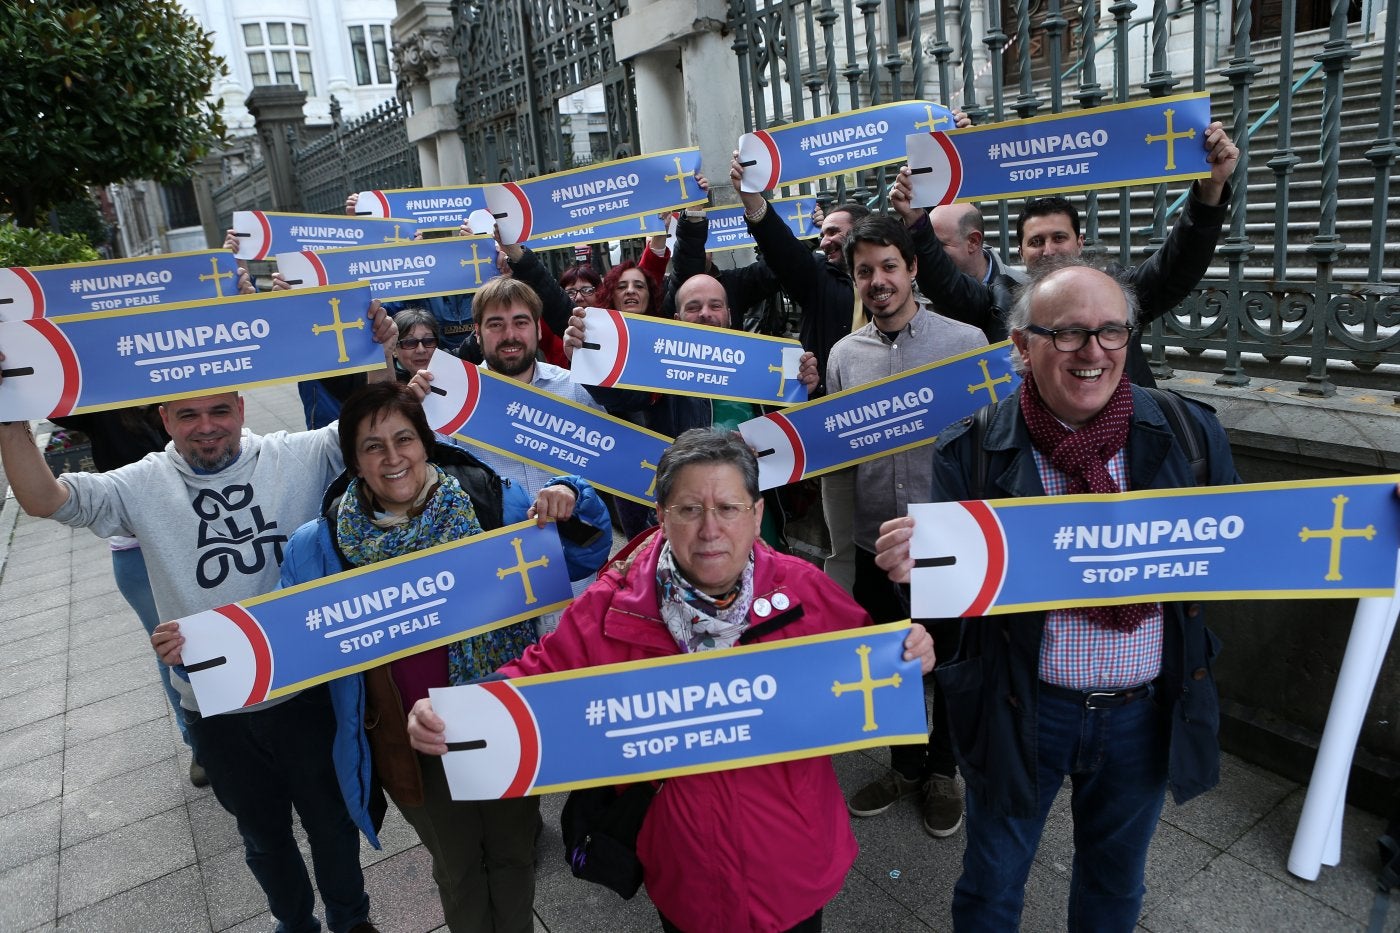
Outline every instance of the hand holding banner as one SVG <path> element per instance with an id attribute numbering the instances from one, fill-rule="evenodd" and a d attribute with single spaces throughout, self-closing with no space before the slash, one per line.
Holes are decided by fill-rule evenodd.
<path id="1" fill-rule="evenodd" d="M 905 160 L 905 141 L 908 134 L 954 127 L 953 113 L 941 105 L 917 100 L 878 105 L 745 134 L 738 142 L 739 164 L 744 168 L 739 190 L 750 193 L 763 192 L 778 187 Z"/>
<path id="2" fill-rule="evenodd" d="M 700 150 L 689 148 L 618 160 L 519 181 L 485 186 L 485 203 L 495 218 L 502 244 L 516 244 L 553 233 L 575 229 L 584 223 L 596 220 L 621 220 L 707 202 L 708 196 L 693 180 L 700 167 Z"/>
<path id="3" fill-rule="evenodd" d="M 383 348 L 375 342 L 366 315 L 371 303 L 368 285 L 355 284 L 297 291 L 269 293 L 138 309 L 0 323 L 0 347 L 6 355 L 4 379 L 0 384 L 0 420 L 20 420 L 58 416 L 243 389 L 273 383 L 372 370 L 384 366 Z"/>
<path id="4" fill-rule="evenodd" d="M 1209 94 L 1185 94 L 948 131 L 924 132 L 906 137 L 914 207 L 931 207 L 956 201 L 996 199 L 1209 177 L 1210 169 L 1201 140 L 1209 121 Z"/>
<path id="5" fill-rule="evenodd" d="M 184 666 L 204 716 L 211 715 L 291 694 L 307 687 L 559 609 L 573 597 L 556 527 L 539 528 L 530 520 L 179 619 Z"/>
<path id="6" fill-rule="evenodd" d="M 744 422 L 738 428 L 747 443 L 758 452 L 760 488 L 765 490 L 932 443 L 944 427 L 1013 392 L 1021 380 L 1010 365 L 1009 341 L 954 356 L 925 366 Z"/>
<path id="7" fill-rule="evenodd" d="M 405 301 L 441 295 L 473 292 L 497 275 L 495 241 L 489 237 L 450 237 L 391 245 L 377 245 L 311 252 L 277 253 L 278 269 L 293 288 L 369 281 L 373 297 L 385 301 Z"/>
<path id="8" fill-rule="evenodd" d="M 317 250 L 412 241 L 419 227 L 411 222 L 397 219 L 378 220 L 340 216 L 252 211 L 234 211 L 232 227 L 240 245 L 235 257 L 244 260 L 261 260 L 276 252 Z"/>
<path id="9" fill-rule="evenodd" d="M 31 267 L 0 268 L 0 322 L 153 306 L 164 306 L 237 294 L 236 280 L 237 268 L 234 256 L 228 250 L 206 250 L 116 260 Z"/>
<path id="10" fill-rule="evenodd" d="M 728 205 L 723 207 L 707 209 L 706 219 L 708 223 L 706 249 L 713 252 L 751 247 L 756 244 L 748 229 L 743 205 Z M 812 221 L 812 213 L 818 202 L 813 195 L 772 199 L 769 209 L 777 211 L 794 235 L 800 239 L 805 239 L 819 235 L 819 231 Z"/>
<path id="11" fill-rule="evenodd" d="M 1035 610 L 1173 600 L 1383 597 L 1393 592 L 1400 537 L 1400 503 L 1395 494 L 1396 475 L 1354 478 L 1136 492 L 910 505 L 915 525 L 910 547 L 913 615 L 918 618 L 969 617 Z"/>
<path id="12" fill-rule="evenodd" d="M 797 378 L 802 349 L 798 341 L 753 334 L 743 331 L 587 307 L 585 314 L 585 344 L 573 354 L 571 374 L 574 383 L 702 396 L 771 405 L 790 404 L 806 400 L 806 388 Z"/>
<path id="13" fill-rule="evenodd" d="M 827 755 L 856 749 L 928 741 L 919 661 L 902 660 L 908 621 L 696 654 L 430 690 L 434 711 L 445 720 L 448 750 L 442 761 L 454 799 L 492 799 L 558 792 L 575 788 L 662 778 Z"/>
<path id="14" fill-rule="evenodd" d="M 422 406 L 430 426 L 439 433 L 456 435 L 461 439 L 553 473 L 583 474 L 593 485 L 647 506 L 653 503 L 657 463 L 672 439 L 596 410 L 488 371 L 437 349 L 428 363 L 434 380 Z"/>

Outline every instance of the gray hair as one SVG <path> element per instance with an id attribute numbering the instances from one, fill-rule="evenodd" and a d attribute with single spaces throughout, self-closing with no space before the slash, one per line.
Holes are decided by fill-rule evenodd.
<path id="1" fill-rule="evenodd" d="M 1018 290 L 1007 321 L 1009 333 L 1025 332 L 1031 321 L 1033 303 L 1049 278 L 1066 269 L 1081 268 L 1097 271 L 1109 277 L 1119 288 L 1125 302 L 1128 326 L 1132 328 L 1138 322 L 1139 302 L 1134 288 L 1099 266 L 1081 257 L 1055 257 L 1041 262 L 1028 272 L 1027 281 Z M 1025 360 L 1013 343 L 1011 354 L 1013 369 L 1022 376 L 1026 370 Z"/>
<path id="2" fill-rule="evenodd" d="M 438 322 L 431 312 L 422 307 L 415 306 L 403 309 L 393 316 L 393 321 L 397 329 L 397 334 L 400 339 L 405 338 L 415 326 L 421 325 L 426 326 L 430 329 L 434 337 L 440 337 Z"/>
<path id="3" fill-rule="evenodd" d="M 752 450 L 738 433 L 712 427 L 691 429 L 682 433 L 662 455 L 657 468 L 656 487 L 657 503 L 664 506 L 668 500 L 677 477 L 684 467 L 700 464 L 728 464 L 738 469 L 742 475 L 745 487 L 752 501 L 757 501 L 760 497 L 757 460 Z"/>

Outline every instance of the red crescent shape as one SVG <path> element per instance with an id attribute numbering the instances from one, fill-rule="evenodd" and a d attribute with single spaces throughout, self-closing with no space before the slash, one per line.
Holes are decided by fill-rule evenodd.
<path id="1" fill-rule="evenodd" d="M 40 318 L 28 322 L 40 333 L 55 351 L 59 358 L 62 372 L 62 383 L 63 387 L 60 398 L 50 415 L 61 418 L 71 413 L 80 393 L 81 387 L 81 370 L 75 351 L 64 333 L 55 325 L 46 319 Z"/>
<path id="2" fill-rule="evenodd" d="M 951 139 L 944 132 L 938 131 L 930 133 L 934 140 L 943 150 L 949 164 L 949 183 L 947 191 L 939 202 L 939 206 L 951 203 L 957 197 L 963 177 L 963 170 L 959 154 Z"/>
<path id="3" fill-rule="evenodd" d="M 780 413 L 772 413 L 765 416 L 779 427 L 788 440 L 793 452 L 793 470 L 786 484 L 796 483 L 801 479 L 805 470 L 805 449 L 800 437 L 788 418 Z"/>
<path id="4" fill-rule="evenodd" d="M 392 217 L 391 209 L 386 196 L 379 190 L 375 190 L 370 193 L 376 198 L 380 205 L 383 212 L 382 217 L 386 219 Z"/>
<path id="5" fill-rule="evenodd" d="M 770 134 L 765 131 L 760 130 L 753 133 L 765 147 L 769 153 L 770 163 L 772 167 L 770 176 L 767 182 L 763 187 L 765 191 L 777 187 L 780 181 L 782 160 L 778 149 Z"/>
<path id="6" fill-rule="evenodd" d="M 323 286 L 328 283 L 328 277 L 323 263 L 315 253 L 307 251 L 303 253 L 315 270 L 317 275 L 317 284 Z"/>
<path id="7" fill-rule="evenodd" d="M 237 626 L 248 641 L 253 653 L 255 666 L 253 682 L 248 698 L 243 702 L 244 706 L 265 700 L 270 687 L 273 671 L 273 662 L 269 643 L 266 634 L 256 619 L 240 606 L 232 604 L 213 610 Z"/>
<path id="8" fill-rule="evenodd" d="M 528 706 L 518 692 L 505 681 L 489 681 L 479 684 L 505 707 L 516 727 L 520 741 L 520 754 L 516 774 L 501 797 L 505 798 L 525 796 L 532 786 L 539 767 L 540 757 L 540 738 L 537 725 Z"/>
<path id="9" fill-rule="evenodd" d="M 626 365 L 630 344 L 629 332 L 626 320 L 621 313 L 615 310 L 606 310 L 614 325 L 618 336 L 618 350 L 613 367 L 599 384 L 604 387 L 613 386 L 620 377 Z"/>
<path id="10" fill-rule="evenodd" d="M 31 307 L 30 319 L 43 318 L 46 310 L 43 290 L 36 278 L 24 267 L 8 267 L 22 281 L 31 293 Z"/>
<path id="11" fill-rule="evenodd" d="M 481 376 L 477 366 L 465 361 L 461 361 L 466 377 L 467 387 L 466 396 L 458 413 L 444 425 L 440 429 L 439 433 L 446 435 L 452 435 L 464 425 L 471 418 L 479 403 L 481 395 Z"/>
<path id="12" fill-rule="evenodd" d="M 263 212 L 259 211 L 251 212 L 260 225 L 263 235 L 262 241 L 263 245 L 260 251 L 252 259 L 259 260 L 265 259 L 269 252 L 272 244 L 272 233 L 269 222 Z"/>
<path id="13" fill-rule="evenodd" d="M 505 182 L 504 186 L 517 200 L 521 209 L 522 224 L 518 242 L 523 243 L 529 239 L 533 224 L 533 214 L 528 196 L 524 192 L 519 185 L 514 182 Z"/>
<path id="14" fill-rule="evenodd" d="M 1006 546 L 1002 530 L 991 508 L 981 500 L 961 502 L 962 507 L 971 514 L 982 532 L 987 548 L 987 568 L 982 587 L 962 615 L 966 617 L 982 616 L 990 606 L 1004 579 L 1006 570 Z"/>

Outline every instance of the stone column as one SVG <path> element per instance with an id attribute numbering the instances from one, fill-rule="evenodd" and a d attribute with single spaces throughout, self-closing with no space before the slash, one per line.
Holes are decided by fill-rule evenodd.
<path id="1" fill-rule="evenodd" d="M 412 108 L 406 123 L 408 138 L 417 146 L 423 187 L 467 185 L 469 176 L 464 146 L 458 133 L 455 97 L 460 71 L 457 59 L 452 50 L 453 25 L 449 0 L 397 0 L 398 14 L 393 23 L 393 51 L 399 99 Z"/>
<path id="2" fill-rule="evenodd" d="M 244 103 L 253 117 L 257 135 L 262 146 L 269 179 L 273 211 L 296 212 L 301 209 L 291 155 L 292 145 L 288 138 L 287 129 L 293 129 L 299 138 L 305 139 L 304 105 L 307 98 L 306 93 L 293 85 L 266 85 L 255 87 Z"/>
<path id="3" fill-rule="evenodd" d="M 726 0 L 632 0 L 628 14 L 616 20 L 612 28 L 617 59 L 634 61 L 640 143 L 643 152 L 690 146 L 702 149 L 703 172 L 713 183 L 718 204 L 736 200 L 728 183 L 728 163 L 738 138 L 743 131 L 737 61 L 721 31 L 728 15 Z"/>

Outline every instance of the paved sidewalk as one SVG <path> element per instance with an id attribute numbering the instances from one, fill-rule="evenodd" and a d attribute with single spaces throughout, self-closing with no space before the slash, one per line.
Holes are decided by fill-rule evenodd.
<path id="1" fill-rule="evenodd" d="M 0 931 L 269 931 L 273 928 L 259 890 L 246 869 L 234 823 L 208 792 L 192 788 L 185 777 L 189 760 L 158 682 L 154 657 L 137 620 L 115 589 L 105 542 L 90 534 L 22 516 L 11 499 L 0 514 L 0 756 Z M 1220 788 L 1182 808 L 1168 803 L 1149 860 L 1147 902 L 1140 929 L 1152 931 L 1360 931 L 1370 908 L 1381 819 L 1353 809 L 1347 811 L 1342 864 L 1311 884 L 1289 876 L 1284 866 L 1303 795 L 1298 785 L 1227 755 Z M 949 902 L 959 868 L 962 834 L 939 841 L 926 836 L 912 799 L 879 817 L 854 821 L 862 855 L 825 917 L 831 931 L 946 931 Z M 545 799 L 546 832 L 541 842 L 536 928 L 551 933 L 653 931 L 659 926 L 644 894 L 629 902 L 571 878 L 563 865 L 557 820 L 562 798 Z M 362 851 L 376 922 L 387 933 L 423 933 L 441 926 L 427 853 L 391 807 L 382 852 Z M 1024 930 L 1063 930 L 1072 843 L 1066 793 L 1060 795 L 1029 881 Z M 262 432 L 301 423 L 295 392 L 283 387 L 248 394 L 249 426 Z M 848 793 L 881 772 L 884 753 L 852 753 L 836 759 L 837 770 Z M 1400 930 L 1400 907 L 1393 908 L 1388 930 Z"/>

